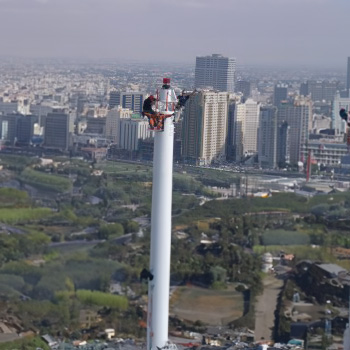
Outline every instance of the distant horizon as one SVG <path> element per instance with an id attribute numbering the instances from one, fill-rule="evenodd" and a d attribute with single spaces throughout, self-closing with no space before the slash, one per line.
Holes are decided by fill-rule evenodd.
<path id="1" fill-rule="evenodd" d="M 198 55 L 194 57 L 193 61 L 186 60 L 182 61 L 154 60 L 143 60 L 139 58 L 104 57 L 95 57 L 63 56 L 59 57 L 49 56 L 31 56 L 9 55 L 0 54 L 0 61 L 8 60 L 29 61 L 38 61 L 38 63 L 46 60 L 53 61 L 67 61 L 67 63 L 86 63 L 117 64 L 136 64 L 155 65 L 159 64 L 166 65 L 184 65 L 187 67 L 193 66 L 193 70 L 195 67 L 195 60 Z M 326 65 L 319 63 L 320 64 L 302 63 L 294 63 L 286 64 L 288 63 L 260 62 L 256 62 L 244 63 L 238 62 L 236 56 L 236 68 L 259 68 L 292 69 L 299 69 L 301 68 L 315 70 L 326 69 L 328 70 L 333 69 L 346 71 L 347 55 L 344 60 L 344 64 L 333 64 Z M 223 56 L 230 57 L 224 54 L 223 54 Z M 211 56 L 211 53 L 207 54 Z"/>

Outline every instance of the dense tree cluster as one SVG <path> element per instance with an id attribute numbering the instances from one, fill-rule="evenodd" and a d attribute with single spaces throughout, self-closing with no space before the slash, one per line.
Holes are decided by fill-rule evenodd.
<path id="1" fill-rule="evenodd" d="M 55 159 L 62 165 L 49 167 L 39 166 L 36 161 L 24 161 L 20 167 L 12 160 L 4 158 L 3 164 L 13 172 L 22 185 L 28 184 L 36 188 L 41 195 L 34 203 L 26 192 L 10 189 L 0 189 L 0 219 L 3 231 L 0 235 L 0 298 L 7 300 L 20 317 L 27 328 L 65 332 L 61 325 L 67 325 L 70 331 L 79 330 L 79 311 L 85 307 L 103 315 L 102 327 L 107 323 L 126 333 L 132 329 L 142 336 L 144 316 L 136 301 L 147 293 L 147 284 L 139 282 L 140 271 L 149 266 L 150 228 L 143 228 L 143 236 L 127 235 L 132 240 L 120 244 L 118 238 L 127 233 L 137 233 L 141 227 L 133 218 L 150 215 L 152 171 L 148 166 L 118 163 L 91 164 L 80 160 Z M 174 176 L 173 209 L 173 229 L 171 271 L 171 282 L 178 284 L 193 283 L 206 288 L 225 289 L 228 283 L 238 283 L 238 291 L 251 301 L 261 289 L 261 255 L 267 248 L 281 250 L 282 246 L 297 247 L 297 258 L 310 257 L 320 260 L 331 261 L 326 248 L 335 246 L 350 247 L 349 227 L 350 193 L 342 193 L 308 199 L 292 194 L 275 194 L 270 198 L 245 198 L 217 201 L 209 186 L 228 187 L 239 182 L 237 174 L 197 168 L 177 169 Z M 135 292 L 131 303 L 126 297 L 108 294 L 111 280 L 118 282 L 124 292 L 128 286 Z M 237 324 L 250 326 L 254 309 L 252 303 L 245 316 Z M 199 206 L 203 195 L 212 200 Z M 93 175 L 95 169 L 103 169 L 103 174 Z M 190 325 L 198 330 L 204 325 Z M 322 246 L 311 249 L 310 244 Z"/>

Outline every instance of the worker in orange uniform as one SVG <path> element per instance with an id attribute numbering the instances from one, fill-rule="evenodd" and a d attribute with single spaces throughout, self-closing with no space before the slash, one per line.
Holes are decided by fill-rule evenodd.
<path id="1" fill-rule="evenodd" d="M 151 95 L 146 99 L 144 100 L 143 107 L 142 115 L 147 117 L 148 118 L 150 127 L 153 129 L 156 125 L 155 121 L 156 117 L 156 113 L 153 108 L 155 101 L 155 99 L 153 95 Z"/>

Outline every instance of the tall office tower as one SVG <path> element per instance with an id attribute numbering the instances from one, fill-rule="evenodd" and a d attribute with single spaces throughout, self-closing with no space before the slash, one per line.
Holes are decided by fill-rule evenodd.
<path id="1" fill-rule="evenodd" d="M 338 81 L 329 81 L 325 80 L 321 81 L 309 80 L 305 83 L 302 83 L 300 87 L 300 95 L 304 96 L 311 95 L 312 101 L 332 101 L 335 95 L 337 90 L 339 90 L 340 86 Z"/>
<path id="2" fill-rule="evenodd" d="M 120 105 L 120 92 L 118 91 L 111 91 L 109 95 L 109 108 L 112 109 Z"/>
<path id="3" fill-rule="evenodd" d="M 119 147 L 126 150 L 133 151 L 139 151 L 139 141 L 150 138 L 153 134 L 149 129 L 149 124 L 148 120 L 144 119 L 137 114 L 135 114 L 130 118 L 125 118 L 120 120 L 120 138 Z"/>
<path id="4" fill-rule="evenodd" d="M 174 161 L 182 161 L 182 131 L 183 121 L 181 117 L 174 125 L 174 152 L 173 157 Z"/>
<path id="5" fill-rule="evenodd" d="M 260 109 L 259 133 L 258 136 L 258 150 L 259 166 L 263 168 L 275 168 L 277 159 L 277 108 L 273 106 L 265 106 Z"/>
<path id="6" fill-rule="evenodd" d="M 17 135 L 17 124 L 18 118 L 21 116 L 18 114 L 8 114 L 6 115 L 0 115 L 0 129 L 1 141 L 4 142 L 8 142 L 13 145 L 15 142 Z"/>
<path id="7" fill-rule="evenodd" d="M 287 99 L 288 93 L 287 88 L 288 90 L 288 86 L 283 84 L 276 84 L 274 87 L 273 103 L 277 108 L 281 103 L 282 101 L 286 101 Z"/>
<path id="8" fill-rule="evenodd" d="M 257 148 L 258 130 L 259 124 L 260 104 L 256 102 L 252 99 L 248 99 L 245 103 L 239 103 L 236 105 L 235 112 L 235 160 L 240 162 L 244 157 L 253 155 L 257 152 Z"/>
<path id="9" fill-rule="evenodd" d="M 309 132 L 312 128 L 312 101 L 308 98 L 297 96 L 294 101 L 294 103 L 281 104 L 278 110 L 278 123 L 280 126 L 283 122 L 287 122 L 290 128 L 289 133 L 290 160 L 291 164 L 296 164 L 301 158 L 302 145 L 304 145 L 308 140 Z"/>
<path id="10" fill-rule="evenodd" d="M 277 162 L 279 167 L 283 168 L 288 164 L 290 163 L 290 128 L 287 122 L 285 121 L 280 125 L 278 126 L 277 137 Z"/>
<path id="11" fill-rule="evenodd" d="M 190 97 L 186 104 L 183 121 L 182 132 L 183 136 L 182 149 L 182 157 L 189 162 L 200 165 L 206 165 L 212 162 L 225 159 L 225 152 L 227 129 L 228 103 L 229 94 L 224 92 L 202 91 L 195 95 Z"/>
<path id="12" fill-rule="evenodd" d="M 63 150 L 68 150 L 71 144 L 71 136 L 74 130 L 74 124 L 70 115 L 62 113 L 49 113 L 46 118 L 45 132 L 44 139 L 44 146 L 49 148 L 53 148 Z"/>
<path id="13" fill-rule="evenodd" d="M 242 97 L 238 95 L 230 95 L 229 99 L 228 112 L 228 122 L 226 148 L 226 156 L 227 160 L 234 161 L 235 159 L 235 111 L 237 103 L 240 103 L 245 100 L 243 96 Z"/>
<path id="14" fill-rule="evenodd" d="M 120 134 L 119 132 L 121 119 L 130 118 L 132 114 L 132 110 L 128 109 L 125 109 L 120 106 L 118 106 L 109 111 L 106 118 L 106 135 L 105 133 L 106 138 L 112 141 L 113 143 L 118 144 L 119 142 L 119 138 Z"/>
<path id="15" fill-rule="evenodd" d="M 139 153 L 142 159 L 151 161 L 153 159 L 154 149 L 154 138 L 149 138 L 142 140 L 144 139 L 139 140 Z"/>
<path id="16" fill-rule="evenodd" d="M 323 81 L 322 92 L 322 96 L 323 100 L 328 101 L 328 102 L 333 101 L 334 97 L 336 93 L 340 88 L 339 82 L 337 81 Z"/>
<path id="17" fill-rule="evenodd" d="M 26 145 L 30 144 L 32 140 L 34 133 L 34 125 L 38 122 L 39 118 L 37 116 L 33 115 L 20 115 L 17 121 L 17 141 L 19 144 Z"/>
<path id="18" fill-rule="evenodd" d="M 322 101 L 323 99 L 323 82 L 321 81 L 313 81 L 309 80 L 308 82 L 307 80 L 308 90 L 308 94 L 310 94 L 313 101 Z"/>
<path id="19" fill-rule="evenodd" d="M 235 92 L 237 93 L 241 93 L 243 94 L 243 98 L 246 99 L 250 97 L 251 93 L 251 85 L 249 81 L 239 80 L 235 83 Z"/>
<path id="20" fill-rule="evenodd" d="M 301 83 L 299 92 L 301 96 L 305 96 L 304 97 L 308 96 L 309 92 L 308 91 L 308 83 L 306 82 L 302 82 L 304 83 Z"/>
<path id="21" fill-rule="evenodd" d="M 215 90 L 226 92 L 234 92 L 234 88 L 235 74 L 236 63 L 235 58 L 229 58 L 218 54 L 214 54 L 210 56 L 200 56 L 196 57 L 195 78 L 195 88 L 211 88 Z"/>
<path id="22" fill-rule="evenodd" d="M 131 109 L 134 113 L 138 113 L 141 114 L 142 112 L 143 103 L 146 96 L 146 93 L 142 92 L 124 92 L 112 91 L 110 94 L 110 101 L 109 108 L 111 109 L 119 105 L 124 108 Z"/>
<path id="23" fill-rule="evenodd" d="M 7 115 L 11 114 L 18 113 L 19 105 L 19 103 L 17 102 L 0 102 L 0 114 Z"/>
<path id="24" fill-rule="evenodd" d="M 348 97 L 350 97 L 350 57 L 348 57 L 347 68 L 347 85 Z"/>
<path id="25" fill-rule="evenodd" d="M 339 92 L 337 92 L 334 98 L 332 105 L 332 122 L 331 126 L 335 131 L 335 135 L 340 135 L 345 133 L 346 131 L 346 122 L 342 119 L 340 118 L 339 113 L 340 109 L 344 108 L 345 110 L 349 111 L 350 109 L 350 97 L 341 97 Z"/>

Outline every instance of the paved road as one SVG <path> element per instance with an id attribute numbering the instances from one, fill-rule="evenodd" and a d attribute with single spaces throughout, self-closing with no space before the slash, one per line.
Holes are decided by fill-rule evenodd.
<path id="1" fill-rule="evenodd" d="M 264 286 L 264 290 L 262 294 L 257 297 L 255 309 L 255 340 L 257 341 L 263 338 L 267 340 L 272 339 L 272 331 L 274 326 L 274 322 L 275 318 L 274 314 L 277 304 L 277 298 L 283 284 L 283 281 L 276 278 L 272 275 L 268 275 L 263 281 Z"/>

